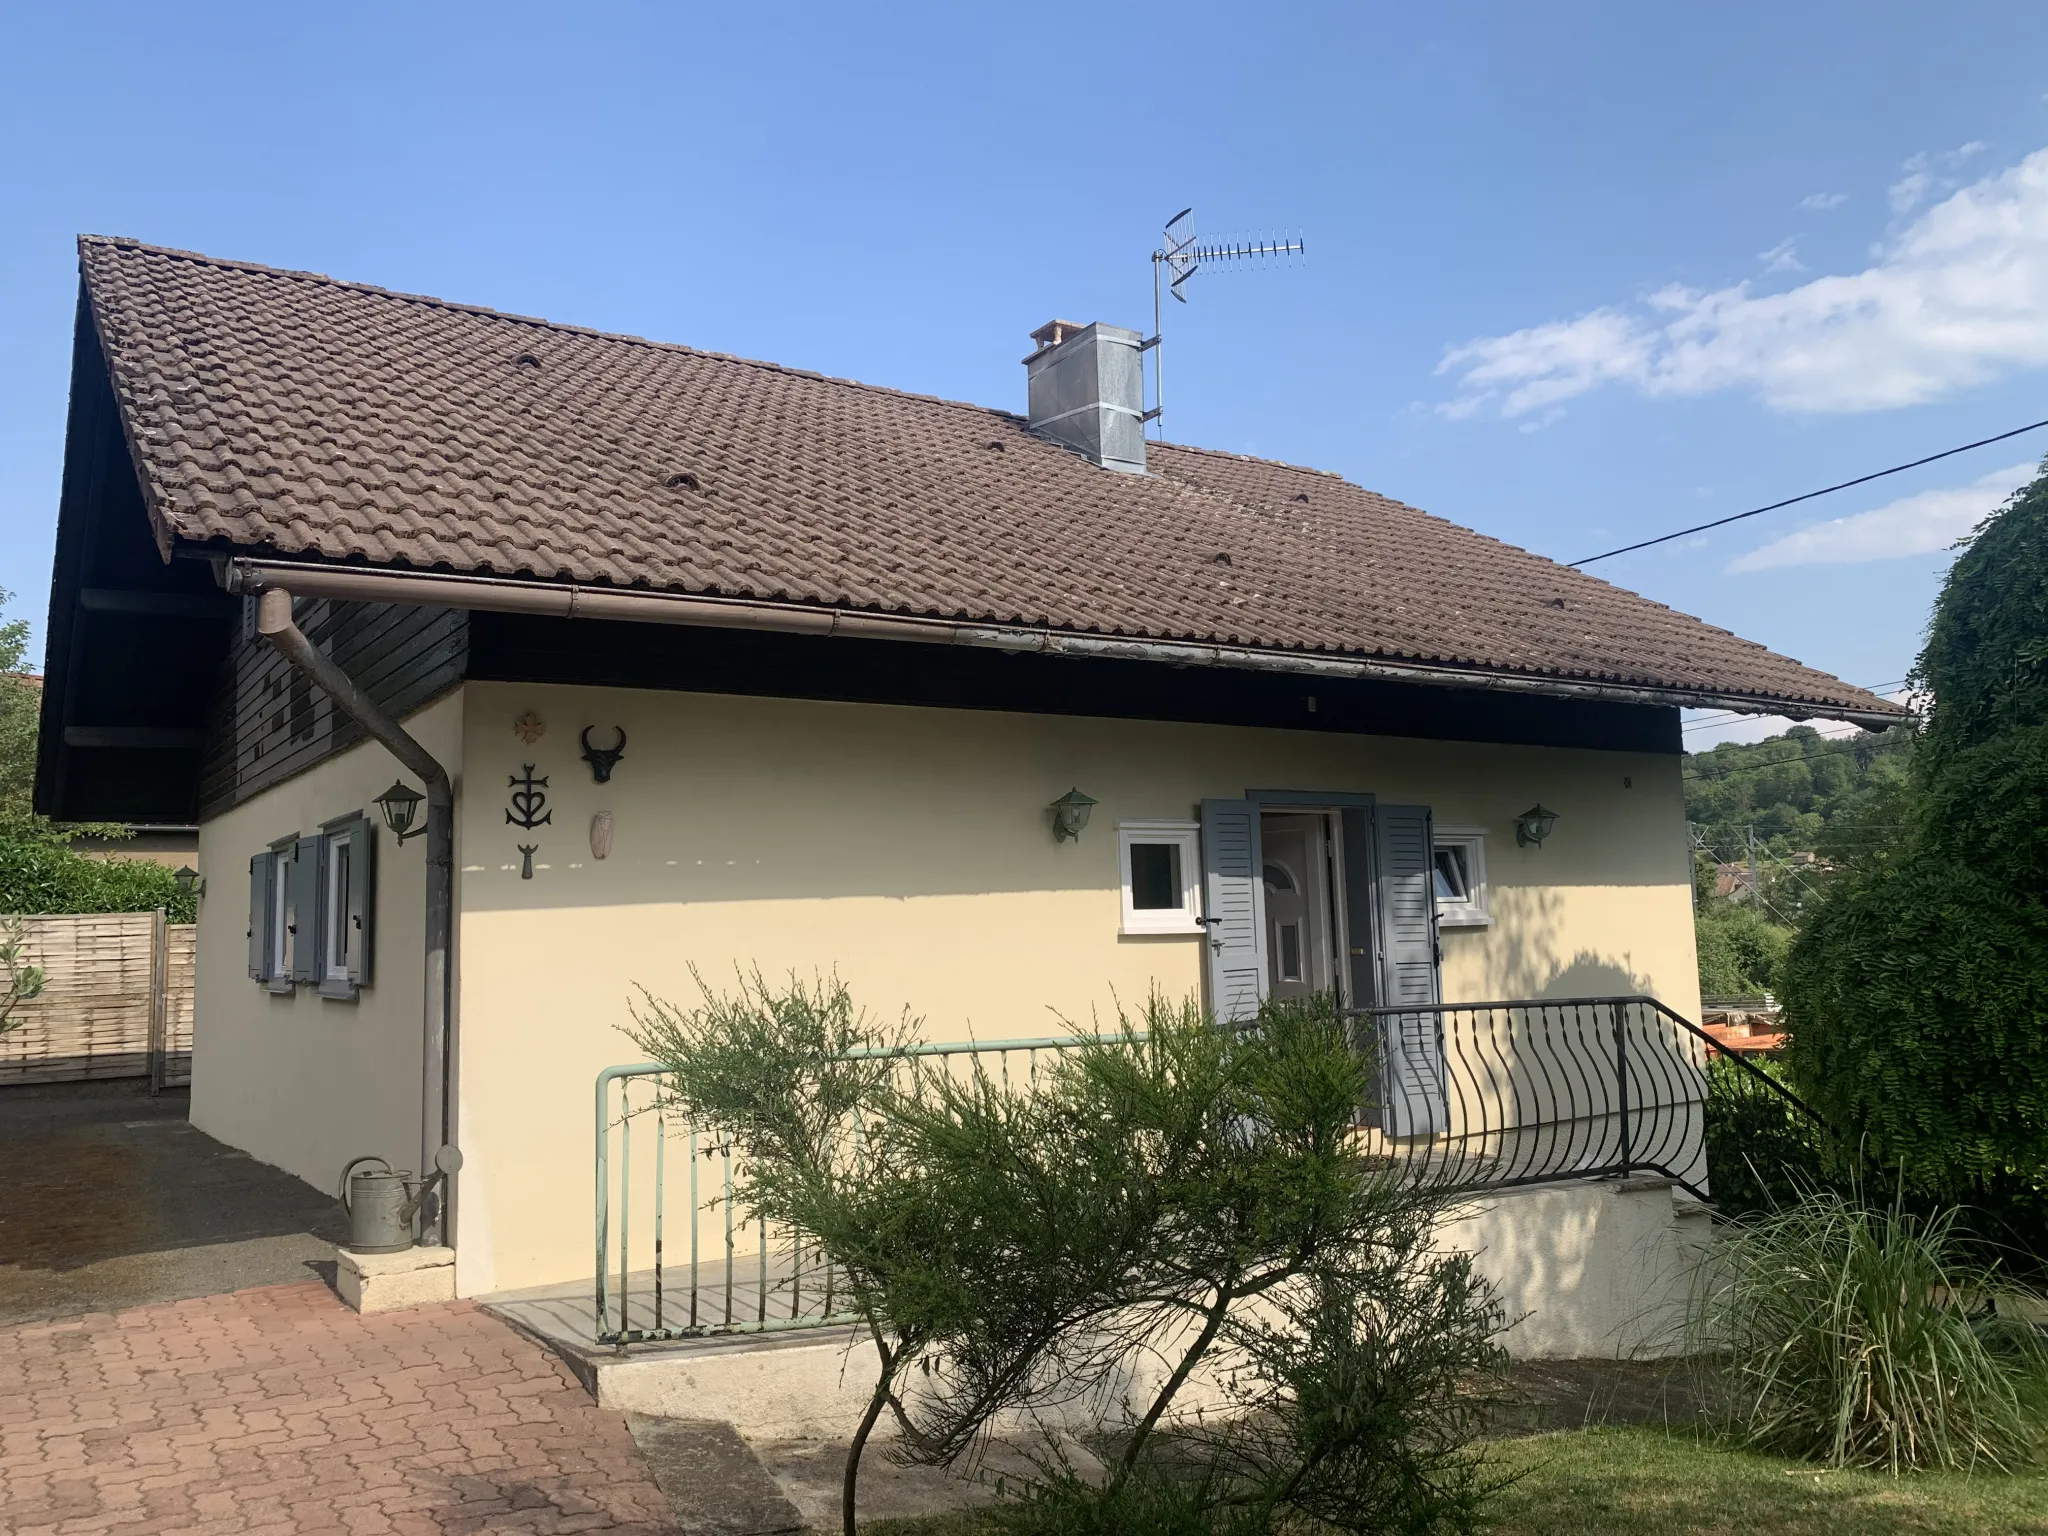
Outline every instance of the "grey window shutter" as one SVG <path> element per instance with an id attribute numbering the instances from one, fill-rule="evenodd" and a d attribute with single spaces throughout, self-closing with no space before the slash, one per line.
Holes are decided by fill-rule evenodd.
<path id="1" fill-rule="evenodd" d="M 1379 997 L 1375 962 L 1378 948 L 1374 933 L 1372 810 L 1368 806 L 1342 809 L 1341 815 L 1344 924 L 1347 952 L 1340 972 L 1344 980 L 1343 1005 L 1348 1008 L 1375 1007 Z"/>
<path id="2" fill-rule="evenodd" d="M 1375 843 L 1380 949 L 1378 972 L 1379 1006 L 1434 1005 L 1440 1000 L 1430 808 L 1417 806 L 1375 806 Z M 1446 1084 L 1440 1018 L 1433 1013 L 1383 1015 L 1383 1102 L 1388 1134 L 1398 1136 L 1433 1134 L 1447 1130 Z"/>
<path id="3" fill-rule="evenodd" d="M 291 932 L 291 979 L 295 982 L 318 982 L 323 960 L 324 840 L 317 837 L 301 837 L 296 842 L 290 867 L 290 884 L 287 917 Z"/>
<path id="4" fill-rule="evenodd" d="M 1259 809 L 1254 802 L 1215 799 L 1202 801 L 1201 813 L 1210 1010 L 1219 1021 L 1239 1021 L 1253 1017 L 1267 992 L 1264 907 L 1261 868 Z"/>
<path id="5" fill-rule="evenodd" d="M 350 886 L 348 894 L 349 908 L 358 927 L 350 942 L 349 982 L 358 988 L 371 982 L 376 883 L 374 878 L 375 828 L 367 819 L 358 819 L 349 829 Z"/>
<path id="6" fill-rule="evenodd" d="M 248 938 L 248 974 L 251 979 L 266 980 L 268 975 L 269 933 L 269 919 L 271 910 L 270 877 L 273 867 L 272 855 L 267 850 L 250 858 L 250 922 Z"/>

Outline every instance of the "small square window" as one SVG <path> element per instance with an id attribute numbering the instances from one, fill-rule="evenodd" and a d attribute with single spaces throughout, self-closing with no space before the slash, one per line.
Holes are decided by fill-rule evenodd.
<path id="1" fill-rule="evenodd" d="M 1118 839 L 1122 901 L 1122 932 L 1129 934 L 1199 934 L 1199 824 L 1188 821 L 1136 821 L 1118 823 Z"/>
<path id="2" fill-rule="evenodd" d="M 1484 866 L 1484 830 L 1479 828 L 1437 826 L 1433 834 L 1434 891 L 1439 927 L 1482 926 L 1490 924 Z"/>

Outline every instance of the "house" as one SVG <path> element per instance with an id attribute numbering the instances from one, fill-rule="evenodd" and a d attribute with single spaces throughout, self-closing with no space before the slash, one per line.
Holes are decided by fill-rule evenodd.
<path id="1" fill-rule="evenodd" d="M 591 1280 L 592 1084 L 636 1055 L 624 1032 L 638 988 L 688 1001 L 694 975 L 835 971 L 878 1013 L 910 1009 L 933 1041 L 1048 1036 L 1160 988 L 1237 1016 L 1263 995 L 1333 989 L 1347 1006 L 1415 1009 L 1392 1034 L 1379 1133 L 1419 1143 L 1463 1134 L 1464 1028 L 1513 1076 L 1532 1041 L 1608 1075 L 1621 1022 L 1559 1001 L 1645 994 L 1684 1020 L 1698 1013 L 1678 717 L 1683 705 L 1889 725 L 1898 706 L 1668 608 L 1313 469 L 1144 439 L 1138 333 L 1056 321 L 1033 335 L 1022 414 L 901 393 L 773 365 L 115 239 L 85 237 L 37 793 L 49 815 L 199 825 L 202 905 L 192 1119 L 207 1132 L 327 1189 L 364 1153 L 413 1169 L 458 1146 L 445 1225 L 462 1295 Z M 1562 1076 L 1488 1146 L 1524 1182 L 1617 1169 L 1612 1154 L 1553 1134 L 1613 1110 L 1563 1099 Z M 1622 1136 L 1618 1169 L 1697 1167 L 1697 1122 L 1672 1111 L 1669 1148 Z M 1636 1049 L 1680 1038 L 1655 1012 Z"/>

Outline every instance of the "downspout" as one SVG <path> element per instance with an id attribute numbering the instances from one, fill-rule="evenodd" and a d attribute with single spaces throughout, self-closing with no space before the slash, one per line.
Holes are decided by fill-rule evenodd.
<path id="1" fill-rule="evenodd" d="M 425 921 L 425 970 L 420 1175 L 423 1181 L 437 1174 L 445 1181 L 440 1199 L 422 1202 L 421 1244 L 440 1245 L 448 1237 L 446 1215 L 458 1158 L 449 1144 L 452 1103 L 451 1045 L 452 981 L 449 953 L 452 926 L 453 786 L 446 769 L 390 716 L 366 696 L 293 622 L 293 593 L 281 587 L 267 586 L 258 593 L 257 627 L 262 637 L 425 784 L 427 798 Z"/>

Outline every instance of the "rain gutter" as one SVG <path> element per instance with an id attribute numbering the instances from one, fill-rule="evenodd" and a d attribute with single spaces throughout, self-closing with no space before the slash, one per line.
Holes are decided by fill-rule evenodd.
<path id="1" fill-rule="evenodd" d="M 1333 679 L 1369 679 L 1505 693 L 1671 707 L 1706 708 L 1845 721 L 1878 730 L 1903 722 L 1905 714 L 1704 689 L 1645 687 L 1378 659 L 1336 657 L 1301 651 L 1077 634 L 1048 627 L 992 624 L 851 612 L 845 609 L 549 582 L 230 557 L 223 563 L 222 582 L 231 592 L 258 592 L 279 584 L 305 597 L 631 622 L 726 628 L 963 646 L 1012 653 L 1137 660 L 1182 667 L 1207 666 Z"/>

